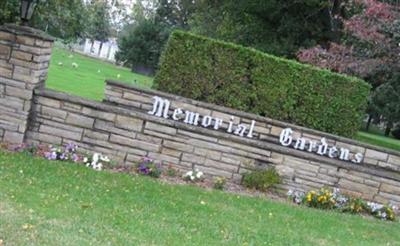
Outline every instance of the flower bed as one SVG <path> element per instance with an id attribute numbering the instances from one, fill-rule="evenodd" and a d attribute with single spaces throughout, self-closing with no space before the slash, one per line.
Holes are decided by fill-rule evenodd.
<path id="1" fill-rule="evenodd" d="M 112 171 L 133 173 L 161 179 L 165 182 L 176 184 L 186 184 L 190 183 L 203 188 L 224 190 L 228 192 L 244 195 L 263 197 L 268 196 L 269 198 L 280 199 L 276 194 L 262 190 L 254 189 L 250 189 L 242 185 L 227 182 L 226 178 L 220 177 L 216 177 L 212 180 L 206 178 L 203 172 L 198 169 L 194 169 L 181 175 L 179 171 L 171 164 L 166 164 L 161 161 L 157 161 L 144 156 L 137 164 L 132 167 L 126 166 L 118 167 L 109 165 L 111 161 L 108 157 L 99 153 L 95 153 L 88 155 L 78 153 L 78 146 L 72 143 L 63 146 L 33 145 L 26 144 L 18 145 L 9 145 L 1 144 L 0 148 L 15 152 L 24 152 L 50 160 L 64 161 L 84 165 L 98 171 L 105 169 L 111 169 Z M 323 188 L 318 191 L 310 191 L 306 193 L 299 191 L 289 191 L 288 196 L 291 201 L 297 204 L 320 209 L 337 210 L 343 212 L 357 213 L 367 214 L 383 220 L 395 221 L 396 217 L 397 208 L 391 205 L 386 205 L 365 201 L 362 199 L 341 193 L 339 189 L 329 189 Z"/>
<path id="2" fill-rule="evenodd" d="M 360 198 L 355 197 L 345 194 L 341 193 L 339 189 L 335 189 L 331 190 L 329 189 L 323 188 L 318 191 L 313 190 L 306 193 L 299 191 L 295 191 L 289 190 L 288 195 L 289 199 L 293 202 L 297 204 L 320 209 L 326 209 L 337 210 L 343 212 L 347 212 L 355 214 L 368 214 L 380 219 L 394 221 L 395 219 L 395 212 L 397 211 L 397 207 L 389 204 L 385 205 L 372 202 L 368 202 Z"/>

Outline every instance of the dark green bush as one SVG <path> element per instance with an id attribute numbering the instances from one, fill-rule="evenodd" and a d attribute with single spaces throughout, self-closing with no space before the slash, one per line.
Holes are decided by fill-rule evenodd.
<path id="1" fill-rule="evenodd" d="M 353 136 L 358 129 L 365 109 L 370 88 L 368 84 L 359 79 L 334 73 L 307 65 L 266 54 L 256 50 L 179 31 L 175 31 L 170 37 L 166 48 L 161 58 L 160 68 L 154 81 L 154 88 L 194 99 L 225 106 L 324 131 L 345 136 Z"/>
<path id="2" fill-rule="evenodd" d="M 397 128 L 393 130 L 392 129 L 392 134 L 396 139 L 400 139 L 400 126 L 397 126 Z"/>
<path id="3" fill-rule="evenodd" d="M 272 185 L 280 183 L 280 177 L 279 175 L 274 168 L 268 168 L 270 169 L 260 170 L 255 170 L 251 172 L 243 174 L 242 184 L 246 187 L 249 188 L 253 188 L 258 190 L 265 191 L 271 187 Z"/>

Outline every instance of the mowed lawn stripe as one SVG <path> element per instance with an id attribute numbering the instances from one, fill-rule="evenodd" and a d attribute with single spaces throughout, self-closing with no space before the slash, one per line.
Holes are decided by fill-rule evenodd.
<path id="1" fill-rule="evenodd" d="M 72 52 L 56 47 L 53 50 L 46 87 L 79 96 L 99 101 L 104 98 L 105 79 L 112 79 L 127 83 L 145 87 L 150 87 L 153 79 L 149 77 L 133 73 L 127 68 L 117 66 L 113 64 Z M 73 63 L 77 63 L 78 67 L 73 67 Z"/>
<path id="2" fill-rule="evenodd" d="M 63 162 L 52 162 L 22 154 L 12 154 L 0 152 L 0 237 L 6 245 L 84 245 L 88 244 L 105 245 L 292 245 L 396 245 L 400 240 L 400 222 L 386 222 L 375 219 L 305 208 L 261 198 L 252 198 L 216 191 L 207 191 L 192 186 L 170 185 L 145 177 L 109 172 L 98 172 L 85 167 Z"/>

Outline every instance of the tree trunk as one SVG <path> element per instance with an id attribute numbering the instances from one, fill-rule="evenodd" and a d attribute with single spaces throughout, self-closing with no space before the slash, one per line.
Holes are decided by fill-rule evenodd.
<path id="1" fill-rule="evenodd" d="M 384 135 L 388 137 L 391 131 L 392 126 L 393 128 L 393 123 L 392 122 L 388 122 L 386 126 L 385 132 Z"/>
<path id="2" fill-rule="evenodd" d="M 91 44 L 90 53 L 93 53 L 94 40 L 91 40 Z"/>
<path id="3" fill-rule="evenodd" d="M 366 126 L 366 130 L 368 133 L 369 129 L 372 119 L 372 117 L 369 113 L 368 118 L 368 120 Z"/>
<path id="4" fill-rule="evenodd" d="M 102 48 L 103 46 L 103 42 L 100 42 L 99 50 L 98 53 L 98 57 L 100 57 Z"/>

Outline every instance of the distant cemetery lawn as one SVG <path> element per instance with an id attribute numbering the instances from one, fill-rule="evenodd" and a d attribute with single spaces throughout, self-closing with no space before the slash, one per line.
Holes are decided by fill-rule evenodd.
<path id="1" fill-rule="evenodd" d="M 359 141 L 371 144 L 395 150 L 400 151 L 400 140 L 390 137 L 388 137 L 374 133 L 359 131 L 356 136 L 355 139 Z"/>
<path id="2" fill-rule="evenodd" d="M 168 185 L 146 177 L 102 171 L 98 172 L 84 166 L 35 158 L 27 154 L 11 154 L 0 151 L 0 239 L 5 245 L 168 245 L 396 245 L 400 240 L 400 223 L 380 221 L 372 218 L 306 208 L 266 199 L 246 197 L 215 191 L 208 191 L 186 185 Z"/>
<path id="3" fill-rule="evenodd" d="M 121 81 L 129 84 L 133 84 L 150 87 L 152 83 L 152 78 L 145 76 L 133 73 L 129 69 L 116 66 L 110 63 L 104 62 L 97 59 L 91 58 L 59 48 L 55 48 L 54 47 L 49 72 L 49 77 L 45 84 L 49 88 L 100 101 L 103 99 L 104 93 L 105 79 L 112 79 Z"/>
<path id="4" fill-rule="evenodd" d="M 105 79 L 113 79 L 131 84 L 148 87 L 152 85 L 153 78 L 133 73 L 128 68 L 119 67 L 109 63 L 101 61 L 97 59 L 91 58 L 59 48 L 54 48 L 49 72 L 49 77 L 45 84 L 49 88 L 100 101 L 103 99 L 104 93 Z M 400 151 L 400 140 L 377 135 L 376 133 L 359 132 L 356 136 L 356 139 L 363 142 L 388 148 Z M 74 68 L 71 63 L 75 63 L 79 66 Z"/>

